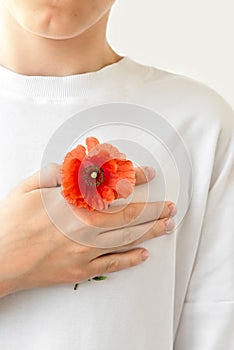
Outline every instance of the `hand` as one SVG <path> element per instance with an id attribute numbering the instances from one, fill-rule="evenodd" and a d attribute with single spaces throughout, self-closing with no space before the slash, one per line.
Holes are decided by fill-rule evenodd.
<path id="1" fill-rule="evenodd" d="M 141 203 L 133 203 L 113 213 L 106 212 L 89 212 L 83 208 L 77 208 L 67 203 L 61 194 L 61 188 L 56 186 L 61 185 L 60 168 L 57 164 L 50 164 L 42 170 L 42 177 L 39 171 L 26 179 L 12 190 L 6 198 L 0 203 L 0 220 L 1 224 L 0 241 L 0 297 L 19 290 L 57 284 L 80 282 L 99 275 L 124 269 L 139 264 L 147 258 L 147 252 L 144 248 L 131 249 L 136 245 L 149 239 L 160 236 L 166 233 L 165 221 L 170 217 L 170 206 L 171 202 Z M 140 168 L 136 168 L 137 185 L 148 182 L 145 174 Z M 145 225 L 145 235 L 133 235 L 139 230 L 140 224 Z M 92 242 L 92 247 L 78 242 L 83 239 Z M 123 245 L 130 250 L 124 252 L 118 252 Z M 61 234 L 60 225 L 65 234 Z M 55 221 L 51 222 L 51 215 Z"/>

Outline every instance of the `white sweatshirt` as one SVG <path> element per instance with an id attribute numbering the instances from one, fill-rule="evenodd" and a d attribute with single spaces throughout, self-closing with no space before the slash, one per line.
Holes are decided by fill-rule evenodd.
<path id="1" fill-rule="evenodd" d="M 110 113 L 110 121 L 120 123 L 98 128 L 88 135 L 98 136 L 101 142 L 120 139 L 134 141 L 136 146 L 120 150 L 143 165 L 156 165 L 157 175 L 150 189 L 150 199 L 162 200 L 163 195 L 168 200 L 176 201 L 178 209 L 175 233 L 142 243 L 149 251 L 151 256 L 146 262 L 133 268 L 108 275 L 108 280 L 83 282 L 75 292 L 72 284 L 56 286 L 18 292 L 0 299 L 0 350 L 143 350 L 234 350 L 234 344 L 234 169 L 234 141 L 233 136 L 234 114 L 229 105 L 212 89 L 190 78 L 142 65 L 127 57 L 96 72 L 65 77 L 34 77 L 19 75 L 0 66 L 0 116 L 1 120 L 0 137 L 0 198 L 4 197 L 13 186 L 33 172 L 39 169 L 49 143 L 55 139 L 58 131 L 66 125 L 72 143 L 75 135 L 70 121 L 72 116 L 80 111 L 77 135 L 88 125 L 92 127 L 94 110 L 84 111 L 90 107 L 98 106 L 99 116 Z M 141 109 L 135 124 L 132 114 L 135 104 L 150 110 Z M 63 155 L 53 152 L 51 161 L 61 162 Z M 123 123 L 131 122 L 131 127 Z M 121 105 L 108 105 L 117 102 Z"/>

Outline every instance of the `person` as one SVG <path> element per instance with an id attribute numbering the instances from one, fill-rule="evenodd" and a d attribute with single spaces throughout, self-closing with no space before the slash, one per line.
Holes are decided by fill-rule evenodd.
<path id="1" fill-rule="evenodd" d="M 233 139 L 234 114 L 229 105 L 212 89 L 188 77 L 140 64 L 126 56 L 119 56 L 106 41 L 106 27 L 114 0 L 73 1 L 23 0 L 1 0 L 0 5 L 1 26 L 0 37 L 0 90 L 2 126 L 0 131 L 1 193 L 0 220 L 1 224 L 0 305 L 0 349 L 34 349 L 125 350 L 182 349 L 231 350 L 234 346 L 232 327 L 234 320 L 234 280 L 233 275 L 234 255 L 233 218 L 232 211 L 234 198 Z M 95 248 L 76 243 L 63 235 L 51 222 L 45 211 L 40 194 L 40 189 L 47 189 L 54 194 L 60 182 L 59 165 L 53 164 L 44 169 L 45 175 L 43 182 L 39 181 L 40 160 L 50 137 L 71 115 L 90 107 L 113 102 L 137 104 L 161 113 L 181 136 L 190 154 L 193 170 L 193 192 L 188 210 L 183 220 L 177 227 L 177 234 L 165 235 L 175 225 L 171 219 L 176 213 L 175 201 L 165 201 L 159 217 L 159 202 L 130 204 L 123 210 L 114 214 L 115 229 L 131 222 L 146 204 L 146 210 L 139 225 L 153 221 L 154 225 L 145 235 L 129 244 L 125 252 L 112 248 Z M 93 222 L 106 226 L 111 218 L 104 213 L 93 213 L 86 216 L 87 223 L 81 223 L 88 233 Z M 148 167 L 143 173 L 141 168 L 136 169 L 137 185 L 153 180 L 154 171 Z M 77 292 L 70 287 L 74 284 L 108 272 L 108 279 L 104 282 L 82 284 Z M 59 202 L 51 202 L 62 216 L 64 207 L 61 197 Z M 176 217 L 182 208 L 178 207 Z"/>

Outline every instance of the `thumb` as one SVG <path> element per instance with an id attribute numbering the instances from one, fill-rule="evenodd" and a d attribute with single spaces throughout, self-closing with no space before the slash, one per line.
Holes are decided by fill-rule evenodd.
<path id="1" fill-rule="evenodd" d="M 48 163 L 47 165 L 40 170 L 36 172 L 22 181 L 17 187 L 17 190 L 22 193 L 24 193 L 32 191 L 41 188 L 45 188 L 56 187 L 61 185 L 61 172 L 60 174 L 61 167 L 59 164 L 53 163 Z"/>

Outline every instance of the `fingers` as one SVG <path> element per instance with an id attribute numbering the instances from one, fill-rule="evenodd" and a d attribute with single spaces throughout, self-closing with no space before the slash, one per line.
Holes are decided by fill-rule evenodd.
<path id="1" fill-rule="evenodd" d="M 138 248 L 122 253 L 117 253 L 109 254 L 96 258 L 90 262 L 89 267 L 89 274 L 93 277 L 104 274 L 119 271 L 128 268 L 132 267 L 141 263 L 147 259 L 148 255 L 148 251 L 142 248 Z"/>
<path id="2" fill-rule="evenodd" d="M 95 246 L 100 247 L 106 248 L 108 253 L 121 247 L 125 247 L 130 248 L 148 240 L 167 234 L 172 232 L 174 228 L 174 222 L 171 216 L 163 219 L 157 220 L 142 224 L 134 226 L 128 226 L 124 228 L 119 229 L 105 232 L 100 234 L 95 237 Z"/>
<path id="3" fill-rule="evenodd" d="M 85 223 L 95 227 L 103 228 L 102 229 L 103 232 L 107 229 L 114 229 L 119 228 L 125 226 L 131 226 L 159 219 L 165 218 L 175 212 L 175 206 L 172 202 L 168 201 L 166 202 L 136 203 L 132 203 L 126 206 L 115 206 L 115 210 L 116 211 L 112 212 L 112 208 L 107 209 L 106 211 L 100 212 L 95 211 L 91 213 L 83 208 L 76 210 L 78 215 Z"/>
<path id="4" fill-rule="evenodd" d="M 152 180 L 155 176 L 155 170 L 151 167 L 146 166 L 144 167 L 136 167 L 135 169 L 136 185 L 139 185 L 144 184 Z"/>
<path id="5" fill-rule="evenodd" d="M 48 163 L 45 167 L 41 169 L 40 175 L 40 179 L 39 188 L 47 188 L 56 187 L 61 185 L 61 165 L 54 163 Z"/>
<path id="6" fill-rule="evenodd" d="M 124 238 L 125 242 L 129 241 L 130 244 L 128 244 L 124 247 L 128 248 L 142 243 L 151 239 L 159 237 L 173 232 L 174 228 L 174 221 L 172 217 L 167 217 L 169 218 L 154 221 L 154 222 L 143 224 L 137 227 L 137 226 L 130 227 L 127 231 L 123 230 L 124 231 L 122 234 Z M 138 239 L 134 240 L 134 235 L 139 237 Z"/>
<path id="7" fill-rule="evenodd" d="M 32 191 L 37 189 L 42 188 L 56 187 L 61 184 L 61 176 L 60 171 L 61 167 L 59 164 L 53 163 L 49 163 L 39 171 L 36 172 L 27 178 L 22 181 L 15 189 L 21 193 L 24 193 Z"/>
<path id="8" fill-rule="evenodd" d="M 56 187 L 61 185 L 61 165 L 54 163 L 49 163 L 39 171 L 36 172 L 22 181 L 19 185 L 15 187 L 14 191 L 15 190 L 21 193 L 24 193 L 41 188 L 45 188 Z M 155 172 L 153 168 L 147 166 L 145 167 L 139 167 L 135 168 L 136 185 L 144 184 L 153 179 L 155 175 Z"/>

